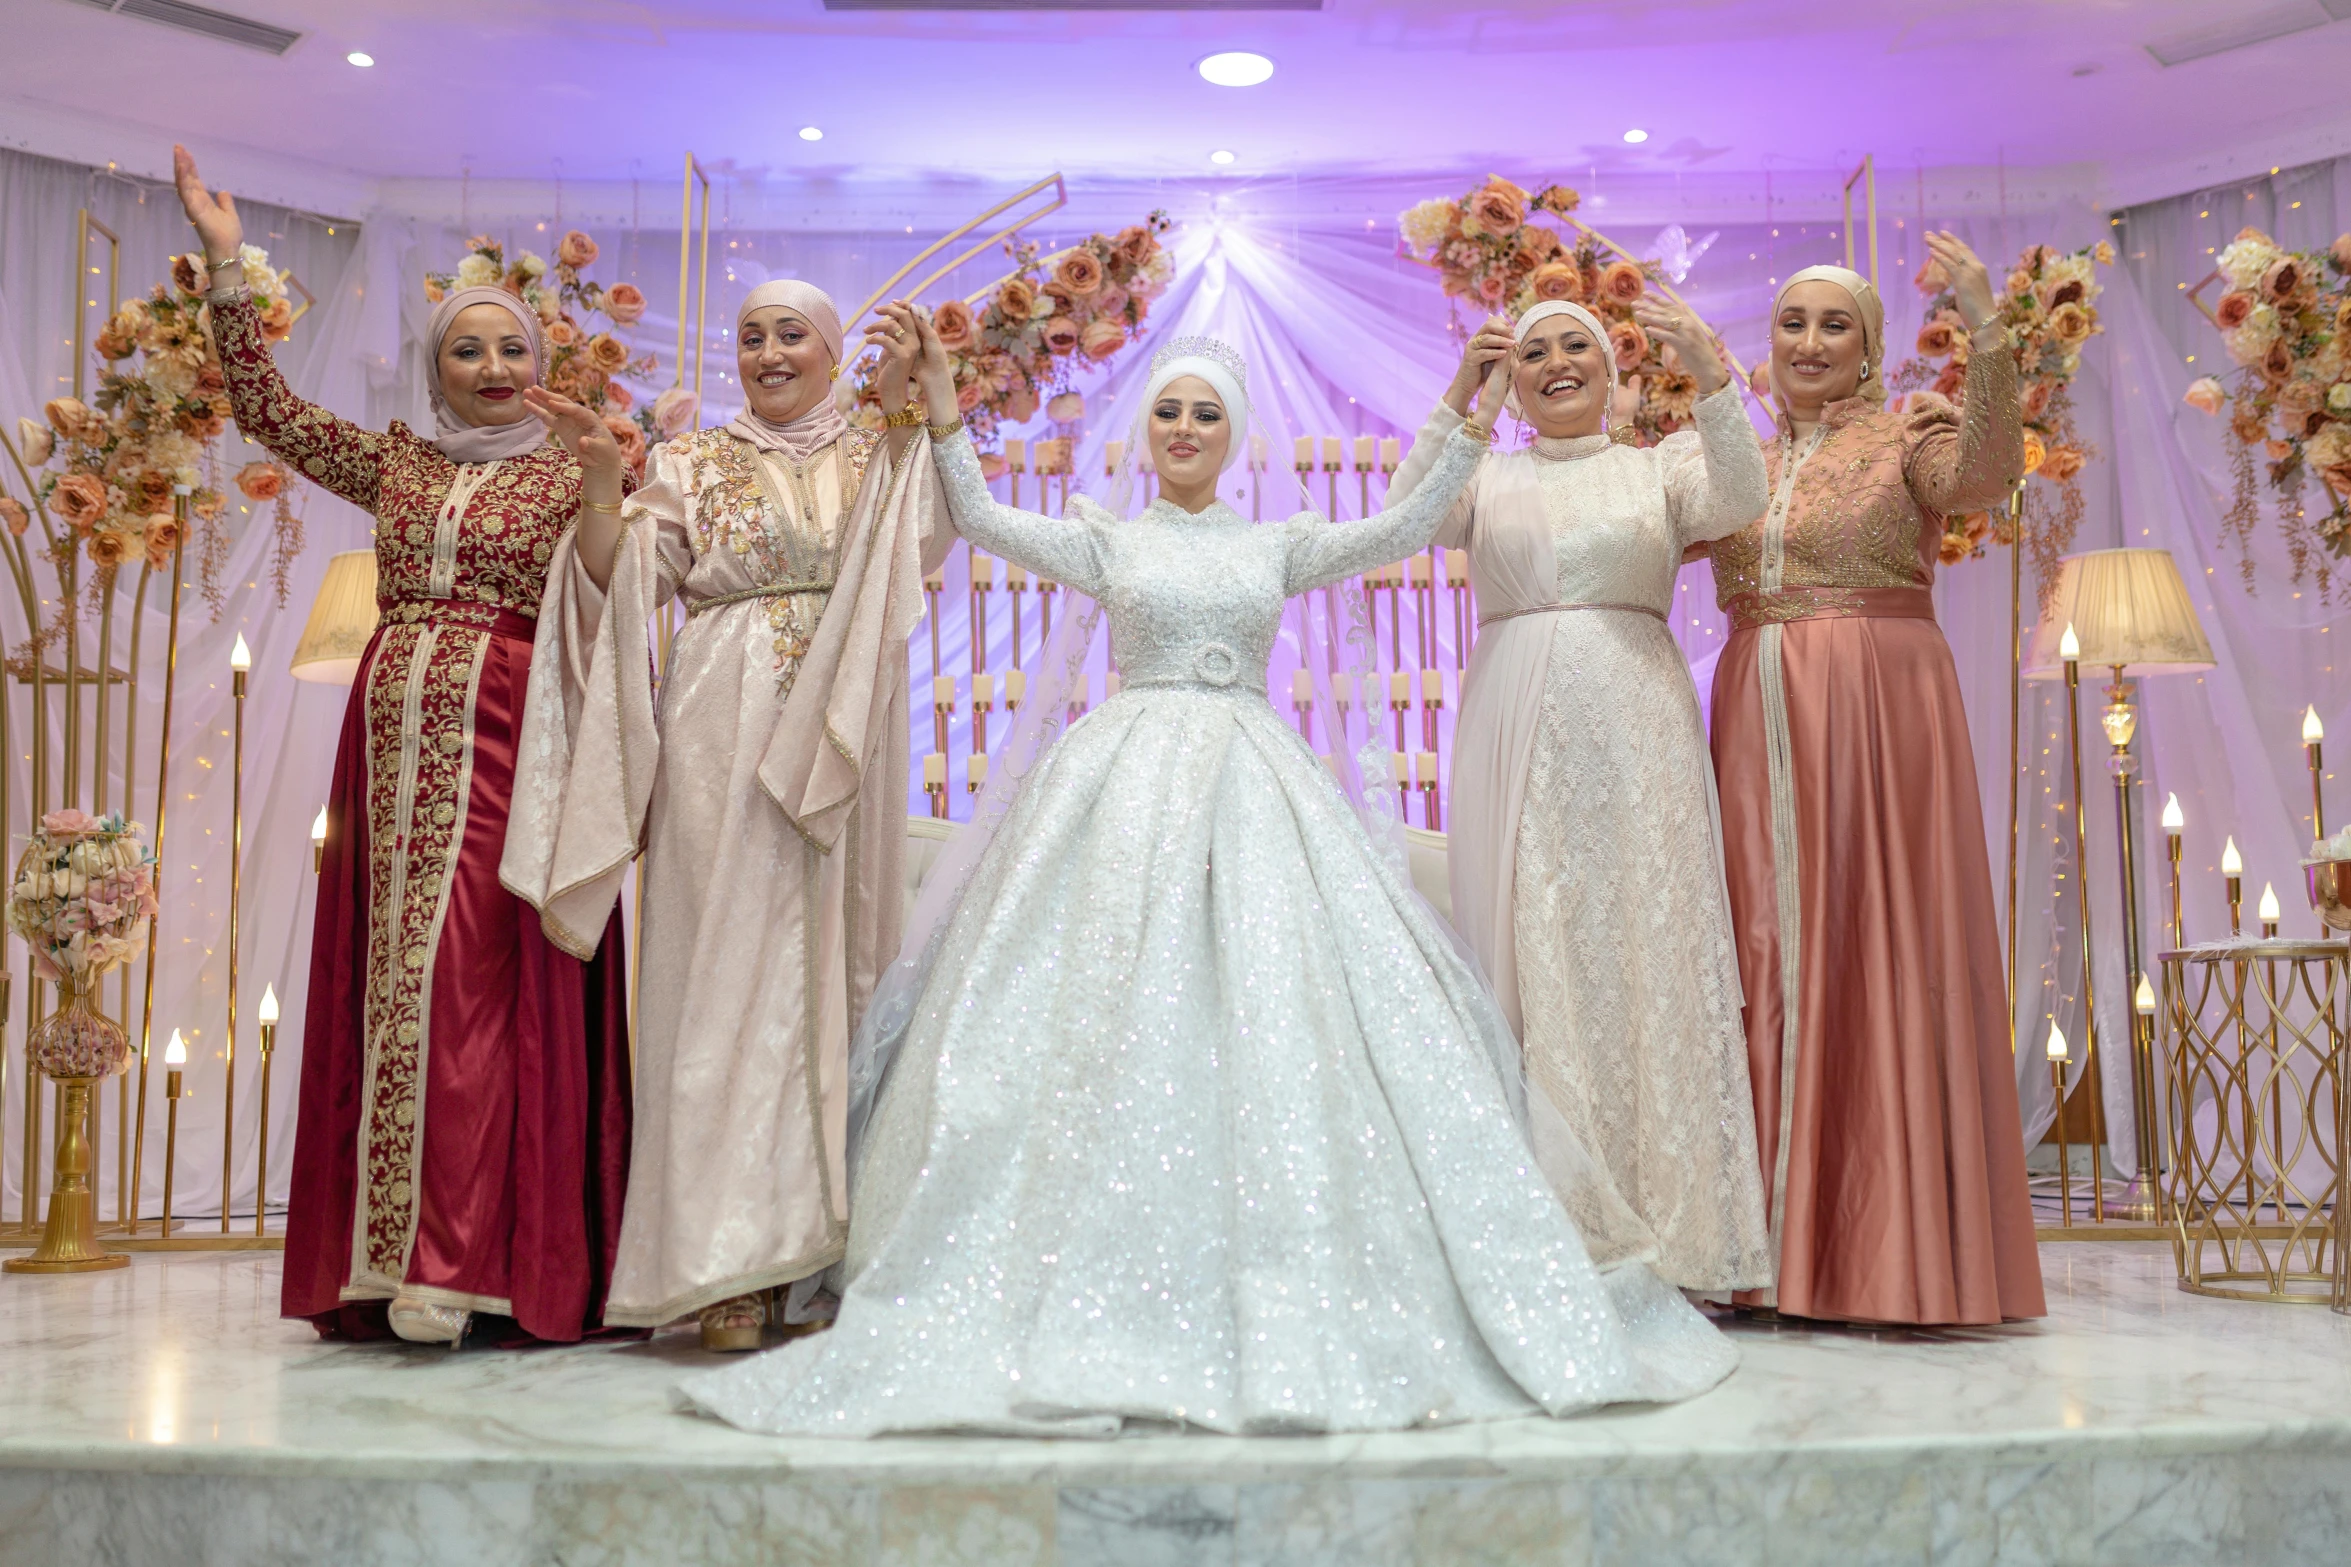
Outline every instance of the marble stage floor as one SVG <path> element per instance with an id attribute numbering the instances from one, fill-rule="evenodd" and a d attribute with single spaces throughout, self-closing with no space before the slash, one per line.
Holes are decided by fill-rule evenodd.
<path id="1" fill-rule="evenodd" d="M 1737 1327 L 1745 1364 L 1721 1390 L 1678 1407 L 1365 1438 L 1156 1437 L 1101 1443 L 929 1438 L 859 1443 L 761 1439 L 670 1411 L 668 1384 L 703 1358 L 685 1333 L 644 1343 L 513 1353 L 324 1344 L 275 1317 L 275 1254 L 147 1255 L 109 1275 L 0 1280 L 0 1564 L 558 1565 L 580 1567 L 681 1563 L 1014 1567 L 1041 1564 L 1387 1567 L 1394 1564 L 2076 1563 L 2247 1567 L 2351 1560 L 2351 1321 L 2320 1308 L 2217 1303 L 2177 1292 L 2166 1248 L 2142 1244 L 2045 1246 L 2053 1318 L 2040 1326 L 1925 1336 Z"/>

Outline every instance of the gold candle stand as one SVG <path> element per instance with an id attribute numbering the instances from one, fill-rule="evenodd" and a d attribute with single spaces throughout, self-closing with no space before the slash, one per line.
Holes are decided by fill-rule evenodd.
<path id="1" fill-rule="evenodd" d="M 240 632 L 231 653 L 233 724 L 231 852 L 231 880 L 227 931 L 228 963 L 227 1016 L 224 1059 L 223 1104 L 223 1154 L 220 1199 L 220 1232 L 226 1236 L 231 1230 L 236 1052 L 239 1011 L 239 933 L 241 901 L 242 766 L 244 729 L 244 712 L 251 655 Z"/>
<path id="2" fill-rule="evenodd" d="M 2099 1052 L 2093 965 L 2094 949 L 2088 883 L 2084 818 L 2086 802 L 2083 781 L 2079 727 L 2080 651 L 2071 625 L 2067 626 L 2061 648 L 2067 699 L 2074 864 L 2081 943 L 2081 994 L 2083 1010 L 2084 1070 L 2082 1081 L 2093 1095 L 2093 1110 L 2097 1111 Z M 2094 1137 L 2090 1144 L 2092 1152 L 2092 1222 L 2105 1222 L 2101 1147 Z M 2061 1134 L 2066 1106 L 2061 1095 L 2056 1108 Z"/>
<path id="3" fill-rule="evenodd" d="M 280 1010 L 274 994 L 274 985 L 267 985 L 258 1013 L 261 1058 L 260 1111 L 256 1210 L 253 1233 L 258 1237 L 266 1233 L 266 1215 L 269 1168 L 269 1147 L 272 1061 Z"/>

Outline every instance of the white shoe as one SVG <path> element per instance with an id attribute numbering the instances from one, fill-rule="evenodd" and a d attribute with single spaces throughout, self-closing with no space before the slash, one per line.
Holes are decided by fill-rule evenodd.
<path id="1" fill-rule="evenodd" d="M 390 1328 L 400 1338 L 411 1343 L 455 1345 L 462 1339 L 470 1321 L 470 1312 L 464 1308 L 435 1304 L 407 1296 L 399 1296 L 393 1301 L 388 1312 Z"/>

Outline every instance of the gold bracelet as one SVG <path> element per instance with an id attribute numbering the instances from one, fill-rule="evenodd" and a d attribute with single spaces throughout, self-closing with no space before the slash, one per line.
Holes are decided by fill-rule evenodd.
<path id="1" fill-rule="evenodd" d="M 242 260 L 241 255 L 234 255 L 221 261 L 208 262 L 207 271 L 220 271 L 233 266 L 242 266 Z"/>
<path id="2" fill-rule="evenodd" d="M 895 412 L 886 414 L 884 418 L 884 426 L 892 428 L 906 428 L 922 424 L 924 420 L 924 413 L 918 405 L 910 401 Z"/>
<path id="3" fill-rule="evenodd" d="M 586 509 L 603 513 L 617 515 L 621 513 L 623 508 L 620 503 L 603 503 L 584 499 L 583 503 Z"/>
<path id="4" fill-rule="evenodd" d="M 933 441 L 943 441 L 965 428 L 964 420 L 959 416 L 945 424 L 931 424 L 926 427 L 929 435 Z"/>
<path id="5" fill-rule="evenodd" d="M 1493 438 L 1493 430 L 1491 422 L 1481 424 L 1473 418 L 1465 421 L 1461 427 L 1462 433 L 1475 443 L 1486 446 L 1491 446 Z"/>

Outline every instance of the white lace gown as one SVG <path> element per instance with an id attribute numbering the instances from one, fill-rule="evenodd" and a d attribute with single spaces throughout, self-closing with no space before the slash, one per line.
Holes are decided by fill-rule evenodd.
<path id="1" fill-rule="evenodd" d="M 1773 1271 L 1741 1013 L 1739 973 L 1724 889 L 1708 741 L 1689 668 L 1667 625 L 1684 548 L 1748 526 L 1769 504 L 1761 449 L 1733 388 L 1698 402 L 1694 426 L 1644 450 L 1596 437 L 1537 440 L 1529 450 L 1488 456 L 1452 508 L 1437 538 L 1468 549 L 1482 625 L 1465 682 L 1453 764 L 1449 863 L 1455 925 L 1489 976 L 1522 1044 L 1528 1082 L 1562 1113 L 1577 1143 L 1599 1159 L 1636 1222 L 1627 1229 L 1600 1217 L 1586 1231 L 1597 1254 L 1646 1256 L 1669 1283 L 1697 1291 L 1768 1285 Z M 1461 418 L 1440 405 L 1395 483 L 1407 486 Z"/>
<path id="2" fill-rule="evenodd" d="M 1251 525 L 1220 504 L 1194 517 L 1161 501 L 1128 522 L 1076 501 L 1064 520 L 1017 512 L 990 499 L 968 440 L 956 436 L 938 454 L 959 530 L 977 545 L 1097 598 L 1107 611 L 1126 686 L 1043 753 L 946 924 L 861 1152 L 841 1313 L 832 1330 L 685 1384 L 694 1405 L 752 1431 L 850 1436 L 944 1430 L 1111 1436 L 1129 1419 L 1236 1432 L 1378 1430 L 1692 1396 L 1729 1374 L 1736 1350 L 1673 1291 L 1636 1263 L 1602 1274 L 1530 1154 L 1496 1061 L 1515 1056 L 1494 1001 L 1314 756 L 1266 701 L 1266 667 L 1285 599 L 1422 546 L 1482 450 L 1458 436 L 1404 507 L 1358 522 Z"/>

